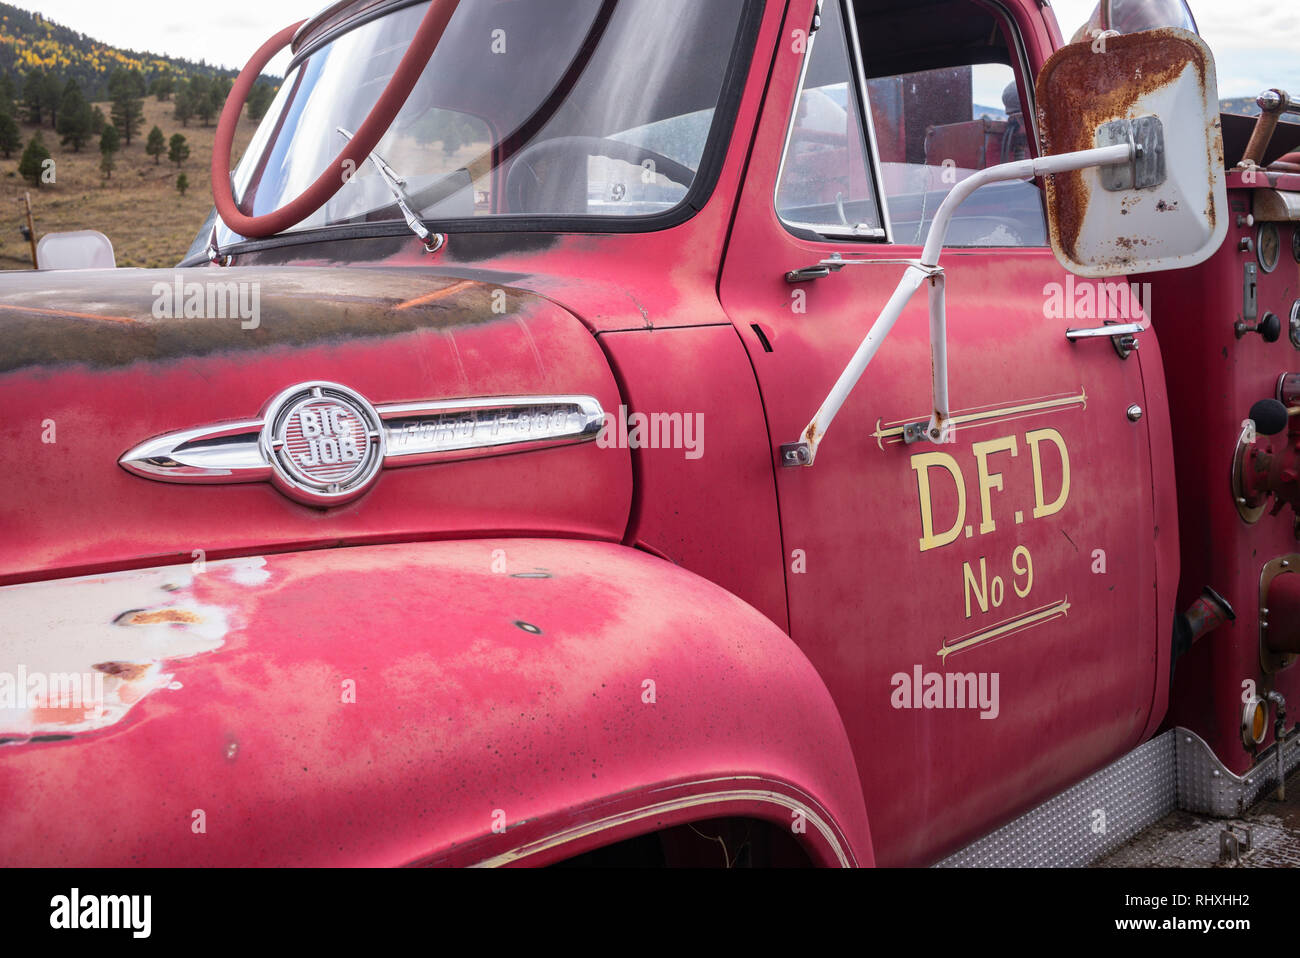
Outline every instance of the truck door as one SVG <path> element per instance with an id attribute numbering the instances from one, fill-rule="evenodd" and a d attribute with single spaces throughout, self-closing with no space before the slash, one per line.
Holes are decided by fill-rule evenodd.
<path id="1" fill-rule="evenodd" d="M 792 2 L 720 279 L 721 301 L 747 344 L 765 404 L 776 467 L 792 632 L 838 700 L 859 762 L 879 863 L 916 864 L 931 862 L 1117 757 L 1143 739 L 1152 708 L 1158 645 L 1154 515 L 1148 426 L 1164 409 L 1147 409 L 1142 370 L 1161 371 L 1154 336 L 1144 332 L 1126 359 L 1109 335 L 1069 342 L 1064 331 L 1141 317 L 1140 295 L 1066 276 L 1048 249 L 1039 188 L 1031 182 L 984 187 L 962 207 L 945 251 L 953 443 L 908 442 L 907 425 L 929 420 L 931 369 L 925 293 L 914 298 L 824 438 L 812 467 L 781 467 L 778 447 L 798 438 L 893 290 L 946 192 L 971 170 L 1024 156 L 1035 138 L 1022 117 L 1034 115 L 1016 24 L 993 4 L 962 0 L 911 5 L 825 0 L 816 23 L 812 0 Z M 786 274 L 837 256 L 865 261 L 801 282 Z M 1082 842 L 1105 818 L 1080 823 Z"/>

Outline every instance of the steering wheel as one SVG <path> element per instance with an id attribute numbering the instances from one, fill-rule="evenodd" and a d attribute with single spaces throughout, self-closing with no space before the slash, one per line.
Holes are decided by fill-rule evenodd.
<path id="1" fill-rule="evenodd" d="M 689 189 L 695 177 L 695 171 L 683 164 L 661 153 L 638 145 L 603 137 L 572 135 L 557 137 L 532 144 L 516 154 L 507 176 L 505 193 L 509 211 L 513 213 L 535 212 L 529 208 L 528 199 L 545 185 L 536 165 L 538 161 L 552 159 L 557 155 L 598 155 L 626 162 L 634 166 L 642 166 L 648 160 L 652 163 L 651 171 Z"/>

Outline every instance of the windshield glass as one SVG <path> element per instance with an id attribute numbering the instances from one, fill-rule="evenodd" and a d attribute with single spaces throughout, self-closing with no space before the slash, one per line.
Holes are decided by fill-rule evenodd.
<path id="1" fill-rule="evenodd" d="M 397 177 L 413 211 L 428 221 L 512 216 L 626 218 L 664 213 L 683 202 L 700 171 L 746 0 L 463 0 L 414 90 L 375 151 Z M 398 4 L 386 15 L 308 41 L 297 53 L 278 94 L 233 176 L 236 197 L 243 212 L 259 216 L 286 204 L 313 182 L 346 144 L 380 96 L 428 8 L 428 3 Z M 402 219 L 392 189 L 371 161 L 357 168 L 336 196 L 293 229 Z M 241 238 L 218 227 L 218 243 L 224 246 Z M 206 245 L 210 234 L 204 230 L 195 246 Z"/>

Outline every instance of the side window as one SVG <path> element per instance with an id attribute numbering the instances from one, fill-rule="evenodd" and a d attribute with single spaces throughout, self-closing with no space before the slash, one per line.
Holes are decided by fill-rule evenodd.
<path id="1" fill-rule="evenodd" d="M 857 78 L 858 74 L 838 0 L 828 0 L 823 5 L 821 27 L 811 38 L 804 82 L 790 130 L 776 196 L 776 210 L 787 227 L 809 230 L 824 235 L 883 238 L 884 230 L 870 168 Z"/>
<path id="2" fill-rule="evenodd" d="M 1029 156 L 1029 141 L 1012 68 L 998 63 L 936 69 L 868 80 L 868 87 L 882 176 L 894 240 L 903 246 L 923 244 L 936 209 L 954 185 L 978 170 Z M 986 185 L 975 193 L 958 209 L 948 234 L 947 245 L 960 247 L 1022 247 L 1047 245 L 1047 231 L 1040 192 L 1031 180 Z"/>

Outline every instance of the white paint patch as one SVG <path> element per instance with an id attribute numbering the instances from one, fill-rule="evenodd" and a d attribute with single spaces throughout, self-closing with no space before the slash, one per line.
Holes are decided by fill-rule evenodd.
<path id="1" fill-rule="evenodd" d="M 0 740 L 20 745 L 34 736 L 80 734 L 117 724 L 145 696 L 162 688 L 181 689 L 166 664 L 222 648 L 231 625 L 226 608 L 196 601 L 195 576 L 188 564 L 102 575 L 46 581 L 0 588 Z M 264 558 L 255 557 L 207 563 L 201 578 L 214 577 L 246 588 L 261 585 L 271 578 Z M 90 676 L 81 686 L 95 689 L 94 697 L 60 698 L 52 694 L 60 676 Z"/>
<path id="2" fill-rule="evenodd" d="M 244 559 L 228 560 L 212 564 L 217 571 L 226 571 L 230 581 L 239 585 L 250 586 L 259 586 L 265 584 L 270 578 L 270 572 L 266 567 L 266 560 L 260 556 Z"/>

